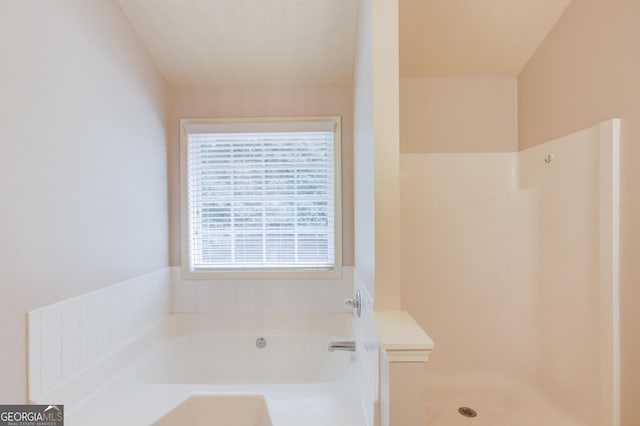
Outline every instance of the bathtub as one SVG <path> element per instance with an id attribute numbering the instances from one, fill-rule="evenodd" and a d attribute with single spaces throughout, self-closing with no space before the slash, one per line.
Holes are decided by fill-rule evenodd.
<path id="1" fill-rule="evenodd" d="M 131 344 L 96 367 L 92 378 L 83 378 L 76 387 L 58 395 L 65 404 L 66 426 L 91 424 L 95 426 L 116 424 L 136 426 L 153 424 L 173 411 L 197 406 L 192 401 L 207 401 L 202 396 L 212 397 L 211 407 L 214 411 L 220 396 L 255 396 L 263 398 L 272 426 L 327 426 L 364 426 L 365 422 L 355 381 L 356 352 L 328 352 L 328 342 L 335 340 L 352 340 L 351 314 L 315 314 L 171 314 L 167 319 Z M 80 389 L 82 384 L 100 382 L 96 377 L 111 378 L 92 392 Z M 75 401 L 72 395 L 88 395 Z"/>
<path id="2" fill-rule="evenodd" d="M 159 345 L 141 359 L 135 374 L 137 378 L 146 383 L 201 384 L 293 384 L 334 382 L 348 376 L 354 356 L 346 353 L 332 353 L 327 350 L 329 341 L 347 340 L 350 336 L 323 334 L 292 334 L 248 333 L 246 334 L 191 334 L 176 337 Z"/>

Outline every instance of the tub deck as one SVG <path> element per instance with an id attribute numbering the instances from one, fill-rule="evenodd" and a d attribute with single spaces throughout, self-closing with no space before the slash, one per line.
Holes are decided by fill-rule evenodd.
<path id="1" fill-rule="evenodd" d="M 217 385 L 145 384 L 125 379 L 118 379 L 99 391 L 67 415 L 65 425 L 70 426 L 98 426 L 105 425 L 139 426 L 151 424 L 192 394 L 246 395 L 264 395 L 273 426 L 365 426 L 359 400 L 349 381 L 319 384 L 281 385 Z"/>

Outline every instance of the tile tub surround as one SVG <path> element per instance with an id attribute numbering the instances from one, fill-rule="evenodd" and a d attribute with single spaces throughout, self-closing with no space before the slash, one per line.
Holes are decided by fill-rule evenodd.
<path id="1" fill-rule="evenodd" d="M 147 362 L 145 357 L 162 348 L 164 343 L 187 336 L 201 336 L 205 338 L 217 334 L 223 337 L 231 334 L 240 336 L 265 334 L 301 336 L 312 335 L 343 336 L 351 333 L 351 314 L 329 313 L 213 314 L 196 313 L 192 314 L 171 314 L 167 319 L 131 344 L 135 349 L 125 348 L 127 360 L 119 363 L 108 377 L 113 377 L 81 402 L 67 407 L 66 425 L 150 425 L 192 394 L 223 395 L 263 395 L 274 426 L 325 426 L 329 424 L 340 426 L 365 426 L 354 374 L 349 374 L 318 383 L 254 384 L 168 383 L 145 379 L 141 381 L 141 368 Z M 324 346 L 322 356 L 354 356 L 345 352 L 326 354 Z"/>
<path id="2" fill-rule="evenodd" d="M 212 280 L 196 279 L 187 280 L 182 278 L 180 267 L 171 267 L 172 285 L 172 313 L 253 313 L 272 312 L 276 313 L 299 312 L 345 312 L 344 299 L 353 297 L 353 267 L 345 266 L 342 270 L 342 278 L 322 280 Z"/>
<path id="3" fill-rule="evenodd" d="M 345 298 L 353 297 L 353 267 L 343 267 L 343 278 L 331 280 L 226 280 L 220 281 L 198 280 L 182 281 L 179 266 L 163 269 L 110 286 L 100 290 L 27 312 L 28 332 L 28 399 L 32 401 L 40 399 L 137 337 L 146 330 L 164 319 L 171 312 L 234 312 L 238 313 L 265 312 L 279 313 L 294 312 L 348 312 L 343 303 Z M 99 385 L 97 376 L 92 385 L 84 384 L 89 388 Z M 81 396 L 75 393 L 74 399 Z"/>
<path id="4" fill-rule="evenodd" d="M 125 345 L 168 316 L 170 304 L 170 272 L 168 267 L 83 295 L 27 312 L 28 352 L 28 401 L 44 400 L 48 394 Z"/>

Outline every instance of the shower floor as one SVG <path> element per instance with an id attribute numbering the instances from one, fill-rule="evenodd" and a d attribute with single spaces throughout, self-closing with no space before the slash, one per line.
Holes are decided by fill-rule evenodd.
<path id="1" fill-rule="evenodd" d="M 578 421 L 569 417 L 551 403 L 533 391 L 513 383 L 490 380 L 434 380 L 430 379 L 425 391 L 426 397 L 426 425 L 431 426 L 539 426 L 543 425 L 554 426 L 580 426 Z M 465 417 L 458 412 L 459 407 L 469 407 L 477 412 L 477 417 Z"/>

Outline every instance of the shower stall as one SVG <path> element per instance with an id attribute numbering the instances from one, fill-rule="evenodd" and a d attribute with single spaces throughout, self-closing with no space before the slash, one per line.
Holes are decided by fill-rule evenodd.
<path id="1" fill-rule="evenodd" d="M 476 425 L 563 426 L 619 426 L 619 383 L 618 288 L 619 120 L 612 120 L 593 127 L 519 152 L 451 154 L 445 153 L 401 154 L 402 304 L 437 343 L 427 368 L 425 411 L 429 426 L 465 424 L 472 415 Z"/>

